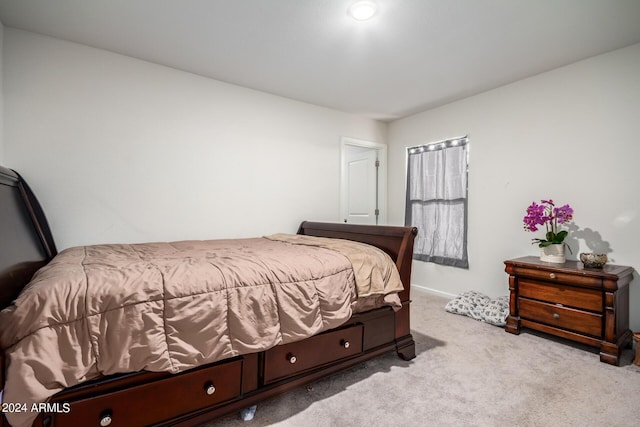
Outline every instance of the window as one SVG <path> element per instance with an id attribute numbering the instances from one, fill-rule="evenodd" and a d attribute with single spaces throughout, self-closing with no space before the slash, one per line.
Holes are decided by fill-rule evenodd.
<path id="1" fill-rule="evenodd" d="M 418 231 L 414 247 L 414 259 L 468 269 L 467 242 L 467 188 L 469 143 L 467 136 L 415 147 L 408 148 L 406 209 L 405 214 L 405 225 L 417 227 Z"/>

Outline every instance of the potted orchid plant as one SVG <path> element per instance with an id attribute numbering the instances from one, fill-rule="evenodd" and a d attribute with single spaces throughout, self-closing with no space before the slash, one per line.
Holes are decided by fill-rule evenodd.
<path id="1" fill-rule="evenodd" d="M 567 204 L 557 207 L 552 199 L 541 200 L 540 204 L 533 202 L 527 209 L 527 213 L 523 220 L 525 230 L 531 232 L 538 231 L 538 226 L 544 226 L 546 229 L 545 239 L 537 238 L 532 239 L 532 244 L 537 244 L 541 249 L 541 260 L 551 262 L 563 263 L 565 261 L 564 252 L 564 246 L 568 247 L 571 253 L 571 248 L 563 241 L 569 233 L 565 230 L 559 231 L 559 225 L 570 222 L 573 218 L 574 210 Z"/>

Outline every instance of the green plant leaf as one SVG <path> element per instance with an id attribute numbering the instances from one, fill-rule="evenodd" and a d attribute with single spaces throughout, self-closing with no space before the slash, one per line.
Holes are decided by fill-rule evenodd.
<path id="1" fill-rule="evenodd" d="M 565 237 L 567 236 L 568 232 L 565 230 L 563 230 L 556 234 L 551 241 L 556 244 L 562 243 Z"/>

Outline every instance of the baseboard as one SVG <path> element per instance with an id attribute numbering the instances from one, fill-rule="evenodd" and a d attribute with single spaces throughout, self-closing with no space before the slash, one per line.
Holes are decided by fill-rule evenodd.
<path id="1" fill-rule="evenodd" d="M 437 295 L 444 297 L 450 298 L 451 299 L 456 297 L 457 295 L 430 288 L 423 286 L 412 284 L 411 287 Z"/>

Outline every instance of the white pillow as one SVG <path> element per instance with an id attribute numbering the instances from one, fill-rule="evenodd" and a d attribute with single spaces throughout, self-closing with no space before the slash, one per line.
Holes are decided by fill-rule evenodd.
<path id="1" fill-rule="evenodd" d="M 459 295 L 445 305 L 445 310 L 451 313 L 465 315 L 473 318 L 476 320 L 483 321 L 498 326 L 504 326 L 506 323 L 506 319 L 509 313 L 509 296 L 501 296 L 493 299 L 477 291 L 468 291 Z"/>

